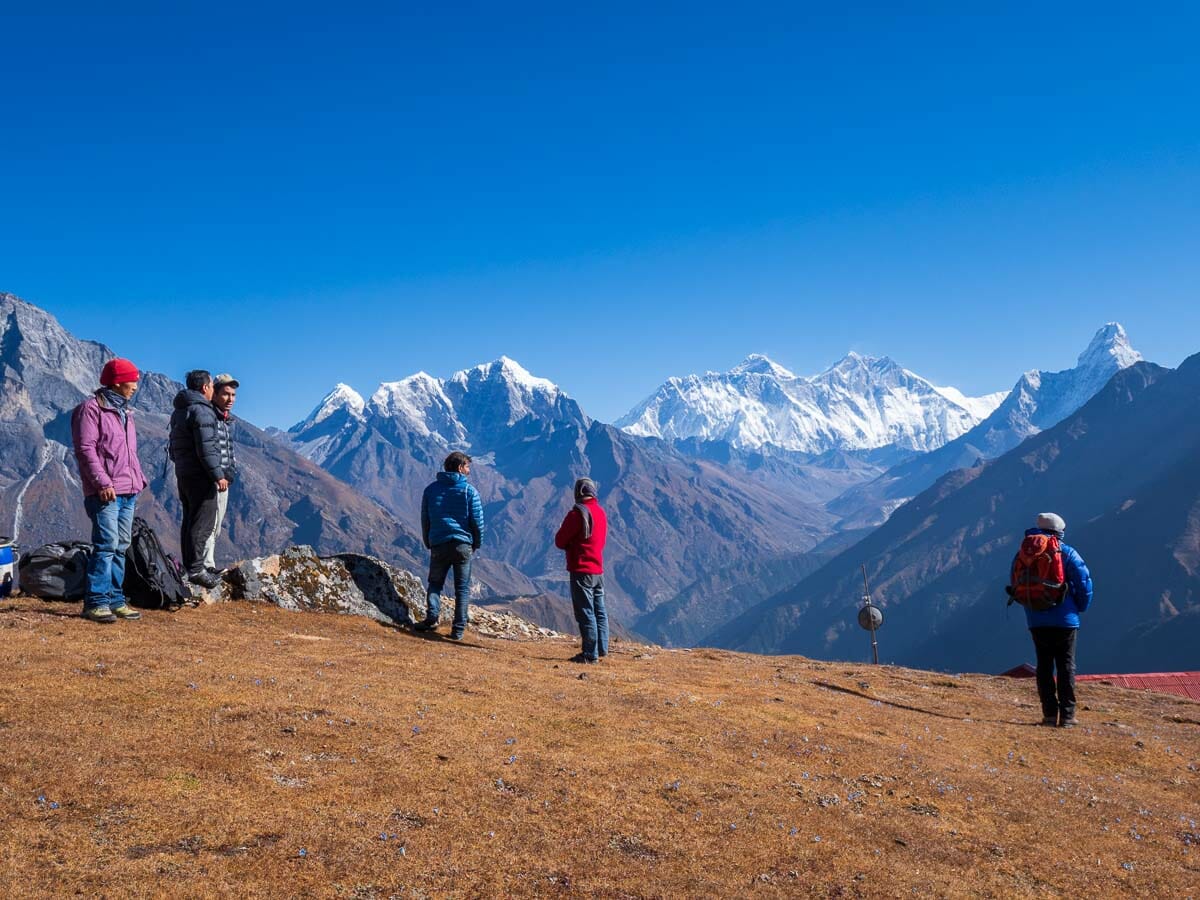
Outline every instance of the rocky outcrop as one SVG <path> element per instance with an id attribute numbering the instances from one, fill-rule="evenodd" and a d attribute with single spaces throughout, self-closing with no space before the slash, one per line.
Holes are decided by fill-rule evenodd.
<path id="1" fill-rule="evenodd" d="M 293 546 L 282 553 L 241 562 L 226 573 L 221 586 L 198 595 L 207 604 L 234 601 L 267 602 L 288 610 L 363 616 L 389 625 L 406 626 L 425 618 L 425 587 L 417 576 L 374 557 L 352 552 L 320 557 L 309 545 Z M 472 628 L 482 636 L 529 640 L 561 637 L 558 632 L 537 625 L 509 612 L 487 610 L 473 604 L 470 619 Z M 453 605 L 443 602 L 441 622 L 448 625 L 453 615 Z"/>

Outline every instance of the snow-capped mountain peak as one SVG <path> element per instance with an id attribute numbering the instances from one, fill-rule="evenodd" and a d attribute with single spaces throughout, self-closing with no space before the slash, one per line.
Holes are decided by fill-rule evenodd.
<path id="1" fill-rule="evenodd" d="M 1142 355 L 1131 346 L 1123 326 L 1111 321 L 1099 329 L 1088 346 L 1078 357 L 1077 368 L 1116 371 L 1143 360 Z"/>
<path id="2" fill-rule="evenodd" d="M 362 396 L 351 387 L 343 383 L 338 383 L 320 402 L 303 422 L 295 426 L 293 430 L 310 427 L 319 424 L 338 412 L 344 410 L 353 418 L 360 419 L 364 416 L 365 402 Z"/>
<path id="3" fill-rule="evenodd" d="M 864 355 L 851 350 L 844 357 L 822 372 L 806 380 L 815 383 L 850 382 L 861 386 L 865 381 L 896 381 L 910 378 L 929 383 L 905 369 L 888 356 L 878 357 Z"/>
<path id="4" fill-rule="evenodd" d="M 422 371 L 396 381 L 382 382 L 367 401 L 345 385 L 339 385 L 307 419 L 290 429 L 294 443 L 318 461 L 333 451 L 334 424 L 344 436 L 353 436 L 355 423 L 393 435 L 409 435 L 411 439 L 431 439 L 446 446 L 468 447 L 477 440 L 485 444 L 496 439 L 507 428 L 528 417 L 538 421 L 586 420 L 575 405 L 552 381 L 534 376 L 513 359 L 506 356 L 456 373 L 443 380 Z M 338 410 L 345 410 L 349 419 L 330 419 Z"/>
<path id="5" fill-rule="evenodd" d="M 466 386 L 483 381 L 503 381 L 525 392 L 540 392 L 552 395 L 561 393 L 560 389 L 550 380 L 534 376 L 517 361 L 503 355 L 496 360 L 454 373 L 448 380 Z"/>
<path id="6" fill-rule="evenodd" d="M 795 379 L 796 375 L 784 367 L 776 363 L 764 354 L 752 353 L 742 362 L 731 369 L 728 374 L 732 375 L 747 374 L 756 374 L 767 375 L 781 379 Z"/>
<path id="7" fill-rule="evenodd" d="M 426 433 L 431 412 L 437 410 L 440 414 L 439 418 L 445 418 L 448 409 L 452 415 L 453 405 L 444 392 L 442 382 L 422 371 L 395 382 L 382 382 L 370 399 L 369 407 L 371 414 L 402 420 L 422 433 Z"/>
<path id="8" fill-rule="evenodd" d="M 870 449 L 891 446 L 920 451 L 932 450 L 969 429 L 995 408 L 1005 394 L 969 399 L 957 391 L 953 397 L 886 357 L 869 357 L 853 351 L 824 371 L 811 377 L 797 376 L 763 356 L 755 354 L 729 372 L 670 378 L 658 391 L 616 423 L 630 434 L 670 440 L 688 438 L 723 441 L 739 447 L 756 448 L 766 445 L 810 453 L 822 453 L 832 449 Z"/>

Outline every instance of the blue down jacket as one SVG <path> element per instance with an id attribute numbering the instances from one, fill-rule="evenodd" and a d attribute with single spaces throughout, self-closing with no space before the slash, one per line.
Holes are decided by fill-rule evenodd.
<path id="1" fill-rule="evenodd" d="M 425 489 L 422 500 L 421 513 L 422 537 L 427 548 L 446 543 L 470 543 L 475 550 L 481 546 L 484 529 L 483 509 L 479 493 L 467 480 L 463 474 L 455 472 L 439 472 L 436 480 Z"/>
<path id="2" fill-rule="evenodd" d="M 1078 628 L 1080 624 L 1079 614 L 1088 609 L 1093 598 L 1093 584 L 1088 567 L 1075 549 L 1063 542 L 1060 537 L 1060 544 L 1068 589 L 1062 603 L 1041 612 L 1025 608 L 1028 628 L 1045 627 Z M 1026 531 L 1025 535 L 1042 534 L 1053 535 L 1054 532 L 1034 528 Z"/>

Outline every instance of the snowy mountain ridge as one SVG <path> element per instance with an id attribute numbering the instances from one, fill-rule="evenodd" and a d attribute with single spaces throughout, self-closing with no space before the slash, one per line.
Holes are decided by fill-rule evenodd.
<path id="1" fill-rule="evenodd" d="M 738 448 L 755 449 L 766 445 L 815 454 L 834 449 L 862 450 L 893 446 L 922 453 L 933 450 L 973 427 L 1001 404 L 1008 392 L 969 398 L 953 387 L 939 387 L 886 357 L 871 357 L 852 352 L 816 376 L 799 376 L 761 354 L 753 354 L 727 372 L 669 378 L 656 392 L 615 423 L 630 434 L 667 440 L 692 438 L 726 442 Z"/>
<path id="2" fill-rule="evenodd" d="M 390 428 L 447 444 L 466 446 L 498 428 L 509 427 L 527 417 L 555 420 L 572 416 L 578 409 L 565 393 L 551 381 L 533 375 L 516 361 L 504 355 L 496 360 L 459 371 L 443 380 L 422 371 L 393 382 L 382 382 L 366 401 L 355 389 L 339 383 L 306 418 L 288 430 L 303 454 L 320 463 L 327 448 L 337 443 L 331 438 L 340 431 L 368 421 L 385 422 Z"/>

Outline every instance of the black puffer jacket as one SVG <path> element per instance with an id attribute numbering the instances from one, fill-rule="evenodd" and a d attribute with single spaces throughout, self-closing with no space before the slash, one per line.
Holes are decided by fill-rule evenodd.
<path id="1" fill-rule="evenodd" d="M 221 458 L 221 467 L 227 480 L 232 483 L 236 478 L 237 468 L 233 437 L 236 419 L 230 414 L 223 416 L 216 410 L 218 426 L 218 439 Z"/>
<path id="2" fill-rule="evenodd" d="M 215 482 L 225 477 L 223 465 L 222 438 L 226 446 L 226 455 L 232 460 L 228 428 L 223 426 L 212 404 L 199 392 L 185 389 L 176 394 L 170 426 L 169 453 L 179 477 L 189 479 L 206 479 Z"/>

